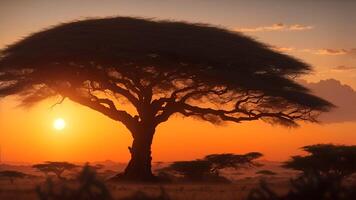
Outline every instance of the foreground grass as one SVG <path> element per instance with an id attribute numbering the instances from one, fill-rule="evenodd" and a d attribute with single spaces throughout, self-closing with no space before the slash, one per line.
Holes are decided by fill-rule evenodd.
<path id="1" fill-rule="evenodd" d="M 219 200 L 226 199 L 241 200 L 245 198 L 250 190 L 258 186 L 259 178 L 242 179 L 232 184 L 205 184 L 201 183 L 191 184 L 134 184 L 112 183 L 106 183 L 107 186 L 111 193 L 113 198 L 118 200 L 127 198 L 138 191 L 144 192 L 148 196 L 154 197 L 159 196 L 161 192 L 162 187 L 172 200 Z M 0 199 L 9 200 L 33 200 L 38 199 L 37 195 L 35 191 L 35 187 L 43 183 L 45 179 L 39 178 L 34 179 L 19 180 L 12 184 L 8 181 L 4 180 L 0 180 Z M 282 193 L 288 190 L 288 179 L 284 178 L 274 178 L 270 180 L 272 188 Z"/>

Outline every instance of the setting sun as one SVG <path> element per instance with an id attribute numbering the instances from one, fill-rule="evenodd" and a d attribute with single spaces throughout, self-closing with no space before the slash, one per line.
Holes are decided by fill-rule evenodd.
<path id="1" fill-rule="evenodd" d="M 60 118 L 56 118 L 58 119 L 55 119 L 53 123 L 53 127 L 57 130 L 61 130 L 65 128 L 66 124 L 64 120 L 65 119 Z"/>

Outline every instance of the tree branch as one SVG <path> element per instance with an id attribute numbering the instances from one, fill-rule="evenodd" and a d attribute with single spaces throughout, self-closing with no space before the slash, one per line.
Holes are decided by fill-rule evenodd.
<path id="1" fill-rule="evenodd" d="M 135 130 L 137 127 L 138 121 L 133 117 L 125 111 L 121 110 L 118 110 L 112 101 L 108 99 L 103 99 L 96 97 L 89 98 L 78 95 L 73 95 L 68 93 L 66 94 L 62 94 L 62 95 L 67 97 L 71 100 L 75 102 L 79 103 L 90 108 L 99 112 L 116 121 L 120 121 L 121 122 L 131 131 Z M 103 103 L 109 106 L 109 107 L 102 105 Z"/>
<path id="2" fill-rule="evenodd" d="M 57 105 L 58 105 L 62 104 L 66 97 L 65 96 L 61 96 L 61 99 L 50 107 L 52 109 Z"/>

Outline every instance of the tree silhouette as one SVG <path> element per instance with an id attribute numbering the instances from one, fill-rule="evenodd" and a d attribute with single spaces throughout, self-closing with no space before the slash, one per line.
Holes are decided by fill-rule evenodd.
<path id="1" fill-rule="evenodd" d="M 14 179 L 20 178 L 24 178 L 28 176 L 30 176 L 26 174 L 21 172 L 9 170 L 4 170 L 6 171 L 0 171 L 0 177 L 8 178 L 12 184 L 13 182 L 14 184 Z"/>
<path id="2" fill-rule="evenodd" d="M 346 177 L 356 172 L 356 146 L 335 145 L 331 144 L 317 144 L 315 145 L 305 146 L 301 148 L 310 154 L 309 155 L 303 156 L 294 156 L 288 161 L 284 165 L 283 167 L 301 171 L 307 175 L 312 175 L 318 178 L 331 178 L 340 181 Z"/>
<path id="3" fill-rule="evenodd" d="M 318 114 L 332 107 L 330 103 L 311 94 L 307 89 L 295 82 L 292 78 L 310 72 L 310 66 L 292 57 L 272 51 L 268 46 L 238 33 L 208 25 L 169 21 L 160 21 L 123 17 L 100 19 L 91 19 L 62 24 L 34 34 L 2 50 L 0 58 L 0 96 L 19 94 L 22 98 L 22 106 L 30 106 L 41 100 L 58 95 L 62 97 L 60 103 L 66 98 L 95 110 L 116 121 L 123 123 L 133 135 L 133 142 L 130 148 L 131 159 L 122 176 L 132 180 L 150 180 L 154 178 L 151 171 L 151 144 L 157 126 L 166 121 L 174 114 L 197 118 L 217 124 L 227 121 L 238 123 L 243 121 L 260 120 L 294 127 L 299 119 L 315 122 Z M 129 104 L 123 107 L 123 103 Z"/>
<path id="4" fill-rule="evenodd" d="M 287 194 L 280 196 L 269 187 L 266 182 L 261 182 L 259 188 L 251 191 L 248 197 L 248 200 L 324 200 L 347 200 L 356 199 L 356 184 L 345 184 L 345 178 L 356 172 L 356 146 L 350 146 L 327 144 L 317 144 L 303 147 L 301 148 L 309 153 L 309 155 L 301 156 L 295 156 L 285 163 L 284 167 L 291 169 L 298 170 L 304 172 L 299 176 L 291 180 L 291 189 Z"/>
<path id="5" fill-rule="evenodd" d="M 188 161 L 177 161 L 173 163 L 167 167 L 160 170 L 164 172 L 167 171 L 173 171 L 183 176 L 185 180 L 194 181 L 222 181 L 226 182 L 228 180 L 222 177 L 221 178 L 219 171 L 226 168 L 232 168 L 237 169 L 245 167 L 258 166 L 258 163 L 255 163 L 254 160 L 262 156 L 262 154 L 258 152 L 253 152 L 242 155 L 228 153 L 224 154 L 212 154 L 205 157 L 204 159 Z"/>
<path id="6" fill-rule="evenodd" d="M 263 156 L 261 153 L 257 152 L 253 152 L 242 155 L 234 154 L 230 153 L 224 154 L 212 154 L 205 157 L 204 160 L 208 161 L 212 164 L 211 172 L 214 173 L 218 174 L 221 169 L 227 168 L 231 168 L 238 169 L 244 167 L 258 166 L 259 164 L 254 162 L 254 160 Z"/>
<path id="7" fill-rule="evenodd" d="M 62 179 L 62 176 L 61 176 L 64 171 L 73 169 L 79 166 L 66 162 L 52 162 L 48 161 L 48 162 L 40 164 L 33 165 L 32 167 L 42 172 L 43 172 L 47 177 L 48 173 L 53 173 L 60 179 Z"/>

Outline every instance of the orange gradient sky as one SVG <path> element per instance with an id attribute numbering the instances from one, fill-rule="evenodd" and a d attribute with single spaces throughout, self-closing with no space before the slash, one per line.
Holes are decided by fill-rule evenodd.
<path id="1" fill-rule="evenodd" d="M 14 0 L 12 1 L 0 1 L 0 49 L 31 33 L 58 23 L 88 17 L 123 15 L 170 19 L 209 23 L 240 31 L 261 41 L 273 45 L 280 50 L 301 59 L 314 66 L 314 73 L 302 78 L 314 82 L 332 78 L 350 86 L 352 94 L 356 88 L 356 27 L 351 24 L 356 18 L 353 9 L 356 5 L 353 1 L 316 1 L 312 3 L 308 1 L 297 2 L 285 1 L 243 1 L 231 0 L 214 1 L 210 0 L 182 1 L 175 0 L 155 1 L 119 1 L 108 0 L 98 1 L 91 0 L 85 1 L 74 0 L 68 1 Z M 60 105 L 50 108 L 59 99 L 49 99 L 29 109 L 17 108 L 16 97 L 6 97 L 0 101 L 0 143 L 2 151 L 2 160 L 9 162 L 38 162 L 46 160 L 91 161 L 111 160 L 125 162 L 129 159 L 128 147 L 132 140 L 128 130 L 121 124 L 110 119 L 95 111 L 66 100 Z M 304 145 L 321 143 L 356 144 L 356 119 L 318 124 L 308 124 L 302 123 L 300 127 L 290 129 L 258 122 L 250 122 L 238 124 L 228 123 L 221 127 L 193 119 L 173 116 L 170 120 L 158 127 L 153 144 L 153 161 L 164 161 L 194 159 L 212 153 L 260 151 L 265 154 L 264 159 L 282 161 L 292 155 L 302 153 L 298 148 Z M 67 123 L 65 129 L 58 131 L 53 128 L 53 121 L 57 118 L 63 118 Z M 349 112 L 356 112 L 355 106 Z"/>

